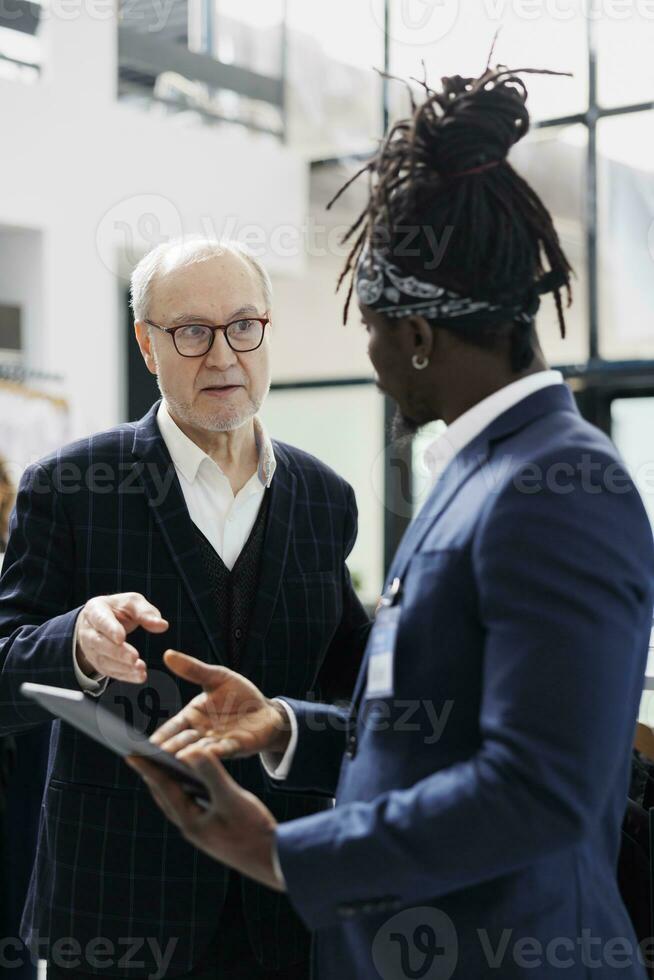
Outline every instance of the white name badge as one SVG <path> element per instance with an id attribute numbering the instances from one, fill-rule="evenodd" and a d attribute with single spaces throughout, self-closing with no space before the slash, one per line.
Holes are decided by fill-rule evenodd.
<path id="1" fill-rule="evenodd" d="M 394 659 L 396 638 L 401 610 L 401 606 L 393 606 L 379 609 L 370 638 L 371 649 L 368 661 L 367 682 L 365 694 L 365 698 L 373 698 L 392 697 L 394 693 Z"/>

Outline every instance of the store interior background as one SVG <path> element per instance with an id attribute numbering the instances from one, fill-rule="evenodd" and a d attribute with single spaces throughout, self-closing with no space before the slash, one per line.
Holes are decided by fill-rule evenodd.
<path id="1" fill-rule="evenodd" d="M 158 394 L 135 348 L 127 303 L 128 272 L 149 246 L 182 233 L 239 238 L 265 260 L 274 284 L 274 384 L 263 414 L 273 435 L 317 454 L 346 477 L 356 490 L 360 513 L 360 536 L 349 563 L 363 599 L 374 602 L 399 535 L 425 494 L 424 445 L 439 425 L 419 435 L 410 453 L 391 446 L 385 431 L 391 409 L 377 390 L 366 355 L 366 336 L 354 305 L 347 327 L 341 324 L 343 297 L 333 291 L 346 251 L 338 241 L 364 200 L 365 181 L 345 194 L 329 213 L 324 205 L 375 146 L 386 124 L 408 110 L 404 85 L 382 79 L 374 67 L 405 78 L 426 76 L 434 85 L 444 73 L 479 74 L 499 26 L 495 59 L 511 66 L 572 71 L 573 78 L 527 77 L 534 127 L 511 158 L 549 206 L 576 274 L 567 340 L 560 340 L 550 297 L 544 301 L 538 320 L 542 344 L 552 364 L 564 367 L 587 417 L 611 433 L 632 469 L 654 516 L 654 4 L 561 0 L 539 4 L 482 0 L 433 3 L 386 0 L 124 0 L 117 11 L 111 0 L 7 0 L 0 8 L 0 100 L 3 122 L 0 182 L 0 375 L 67 402 L 66 433 L 72 439 L 141 415 Z M 34 458 L 32 441 L 13 439 L 12 473 Z"/>

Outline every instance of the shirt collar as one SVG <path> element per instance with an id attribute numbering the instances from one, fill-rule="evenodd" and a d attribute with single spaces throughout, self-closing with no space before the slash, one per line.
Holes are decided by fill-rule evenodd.
<path id="1" fill-rule="evenodd" d="M 255 439 L 257 446 L 259 460 L 258 471 L 258 477 L 263 486 L 268 487 L 270 486 L 277 464 L 272 442 L 263 424 L 257 415 L 253 418 Z"/>
<path id="2" fill-rule="evenodd" d="M 433 482 L 437 479 L 451 460 L 499 416 L 530 395 L 543 388 L 564 382 L 561 372 L 554 370 L 544 370 L 522 378 L 505 386 L 479 402 L 460 416 L 439 436 L 427 448 L 424 455 L 424 464 Z"/>
<path id="3" fill-rule="evenodd" d="M 182 431 L 172 418 L 163 398 L 157 412 L 157 424 L 176 468 L 189 483 L 193 483 L 197 477 L 198 469 L 205 459 L 217 464 L 195 443 Z M 253 420 L 255 438 L 259 460 L 257 474 L 261 483 L 265 488 L 270 486 L 276 467 L 276 461 L 273 445 L 260 419 L 255 416 Z"/>

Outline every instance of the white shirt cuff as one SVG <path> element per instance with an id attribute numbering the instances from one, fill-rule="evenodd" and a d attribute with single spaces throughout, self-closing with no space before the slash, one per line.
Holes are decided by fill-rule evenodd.
<path id="1" fill-rule="evenodd" d="M 75 624 L 72 649 L 73 653 L 73 665 L 76 679 L 81 689 L 85 692 L 91 695 L 98 696 L 104 692 L 109 679 L 96 672 L 91 676 L 87 676 L 82 670 L 78 662 L 77 655 L 77 643 L 79 615 Z"/>
<path id="2" fill-rule="evenodd" d="M 266 772 L 271 778 L 282 781 L 288 777 L 293 761 L 299 737 L 297 719 L 294 712 L 288 704 L 282 699 L 274 699 L 277 703 L 282 705 L 285 710 L 289 720 L 291 730 L 288 747 L 282 756 L 276 752 L 262 752 L 260 756 L 262 764 Z"/>

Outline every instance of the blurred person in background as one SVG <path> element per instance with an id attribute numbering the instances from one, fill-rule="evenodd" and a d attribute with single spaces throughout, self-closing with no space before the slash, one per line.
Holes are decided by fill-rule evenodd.
<path id="1" fill-rule="evenodd" d="M 165 813 L 198 848 L 276 891 L 285 891 L 314 935 L 319 980 L 413 976 L 556 980 L 565 969 L 573 976 L 644 978 L 637 940 L 618 891 L 616 867 L 633 740 L 650 635 L 654 574 L 652 531 L 641 499 L 610 439 L 583 419 L 560 373 L 547 369 L 533 320 L 542 294 L 552 292 L 564 334 L 563 292 L 570 294 L 570 268 L 545 205 L 506 159 L 511 147 L 528 132 L 527 92 L 521 74 L 498 66 L 477 78 L 449 77 L 393 129 L 368 167 L 372 180 L 369 204 L 352 231 L 357 235 L 349 261 L 380 387 L 398 403 L 398 429 L 410 434 L 436 418 L 449 425 L 427 454 L 434 485 L 392 562 L 350 709 L 265 697 L 233 672 L 170 652 L 166 660 L 175 674 L 202 685 L 205 691 L 153 738 L 191 765 L 210 790 L 211 806 L 204 811 L 159 769 L 141 759 L 132 759 Z M 244 791 L 220 761 L 258 754 L 282 794 L 317 789 L 337 799 L 335 808 L 281 825 L 261 801 Z M 237 704 L 250 707 L 239 721 Z"/>
<path id="2" fill-rule="evenodd" d="M 9 529 L 9 520 L 15 501 L 15 488 L 10 478 L 5 462 L 0 457 L 0 569 L 3 558 L 7 541 Z"/>
<path id="3" fill-rule="evenodd" d="M 44 725 L 37 730 L 22 733 L 19 737 L 0 735 L 0 941 L 4 941 L 0 974 L 5 971 L 15 980 L 35 980 L 37 973 L 37 963 L 20 939 L 21 916 L 27 893 L 37 840 L 40 807 L 43 790 L 48 747 L 49 726 Z M 8 536 L 10 516 L 15 502 L 15 488 L 7 467 L 0 459 L 0 569 Z"/>
<path id="4" fill-rule="evenodd" d="M 351 694 L 369 630 L 369 620 L 353 590 L 345 562 L 357 535 L 357 511 L 352 487 L 314 457 L 270 438 L 257 415 L 270 388 L 270 348 L 273 341 L 271 284 L 263 267 L 238 245 L 194 240 L 160 245 L 139 263 L 131 279 L 136 338 L 148 369 L 156 375 L 162 396 L 144 418 L 74 444 L 28 468 L 21 482 L 0 587 L 0 732 L 9 733 L 50 722 L 49 715 L 20 696 L 19 685 L 26 680 L 80 690 L 149 732 L 188 701 L 193 688 L 162 671 L 164 648 L 173 645 L 193 651 L 199 659 L 228 665 L 271 694 L 283 687 L 301 697 L 344 698 Z M 22 933 L 28 945 L 47 959 L 50 978 L 80 977 L 105 973 L 139 977 L 169 975 L 223 980 L 308 977 L 310 936 L 286 898 L 203 857 L 170 828 L 136 776 L 109 751 L 58 721 L 53 731 L 41 831 Z M 235 762 L 234 775 L 283 820 L 324 810 L 330 804 L 311 792 L 284 799 L 267 785 L 256 759 Z M 72 941 L 79 955 L 59 954 L 63 940 Z"/>

